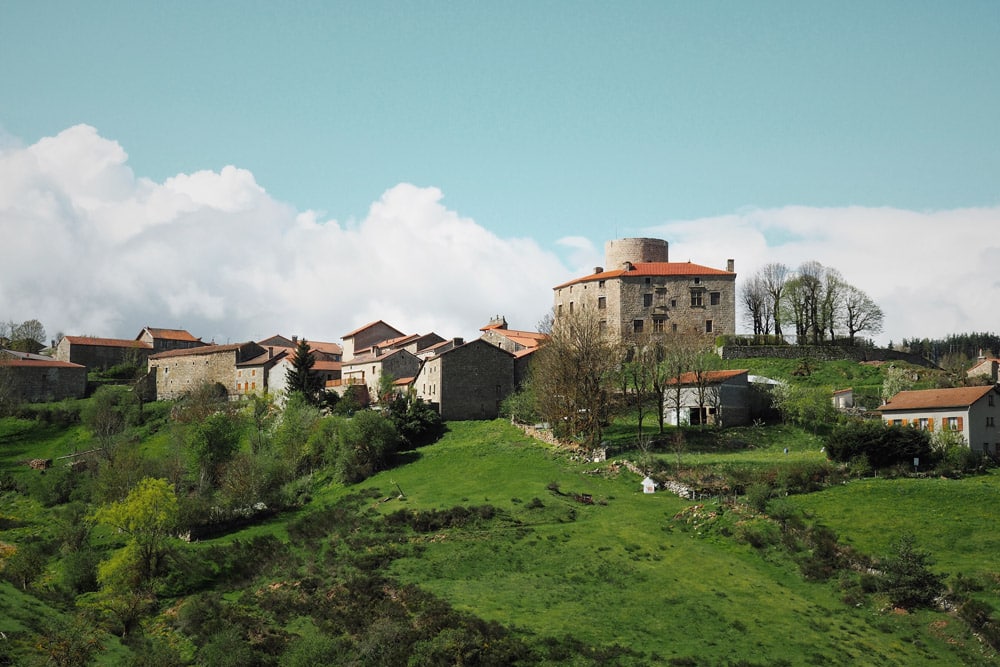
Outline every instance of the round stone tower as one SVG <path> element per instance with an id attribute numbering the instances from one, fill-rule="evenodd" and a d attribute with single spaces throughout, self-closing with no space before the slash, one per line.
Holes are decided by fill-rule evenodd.
<path id="1" fill-rule="evenodd" d="M 668 244 L 666 240 L 650 238 L 626 238 L 607 241 L 605 245 L 605 259 L 608 270 L 617 270 L 622 269 L 626 262 L 634 263 L 659 262 L 668 262 Z"/>

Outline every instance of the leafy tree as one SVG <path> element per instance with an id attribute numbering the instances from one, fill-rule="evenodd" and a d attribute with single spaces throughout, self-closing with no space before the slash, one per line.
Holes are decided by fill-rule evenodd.
<path id="1" fill-rule="evenodd" d="M 18 546 L 15 552 L 6 560 L 2 571 L 5 578 L 24 590 L 44 571 L 48 557 L 47 551 L 43 543 L 35 540 L 25 542 Z"/>
<path id="2" fill-rule="evenodd" d="M 901 391 L 909 390 L 913 385 L 913 372 L 894 365 L 890 365 L 885 371 L 881 394 L 882 402 L 887 402 L 894 396 Z"/>
<path id="3" fill-rule="evenodd" d="M 307 459 L 307 443 L 321 421 L 322 416 L 318 408 L 310 402 L 306 396 L 299 392 L 291 394 L 286 402 L 275 430 L 274 443 L 280 455 L 291 470 L 298 472 L 303 471 L 308 464 Z"/>
<path id="4" fill-rule="evenodd" d="M 683 384 L 678 381 L 683 374 L 690 371 L 695 359 L 702 352 L 702 346 L 697 340 L 687 337 L 677 336 L 664 342 L 663 357 L 659 365 L 659 370 L 654 379 L 654 389 L 659 395 L 658 406 L 658 418 L 661 434 L 664 428 L 665 411 L 668 407 L 674 411 L 674 423 L 679 425 L 681 421 L 680 413 L 684 405 L 685 388 Z"/>
<path id="5" fill-rule="evenodd" d="M 823 388 L 815 388 L 792 384 L 778 384 L 771 388 L 772 399 L 775 407 L 780 413 L 785 422 L 795 424 L 810 429 L 815 433 L 828 427 L 836 422 L 838 414 L 831 401 L 828 391 Z"/>
<path id="6" fill-rule="evenodd" d="M 391 421 L 377 412 L 363 411 L 354 415 L 342 429 L 336 464 L 336 469 L 341 480 L 346 483 L 357 483 L 386 468 L 397 450 L 399 441 L 398 435 Z"/>
<path id="7" fill-rule="evenodd" d="M 398 397 L 393 403 L 392 409 L 387 413 L 395 428 L 399 437 L 399 450 L 407 450 L 416 448 L 435 442 L 445 433 L 445 425 L 439 413 L 430 405 L 418 397 Z"/>
<path id="8" fill-rule="evenodd" d="M 312 370 L 315 363 L 315 358 L 307 341 L 303 338 L 297 344 L 292 359 L 291 365 L 286 374 L 286 386 L 289 394 L 298 393 L 304 396 L 310 403 L 315 405 L 319 403 L 322 390 L 319 377 Z"/>
<path id="9" fill-rule="evenodd" d="M 102 564 L 100 575 L 102 582 L 115 581 L 132 581 L 139 583 L 148 581 L 158 573 L 163 558 L 170 549 L 173 533 L 178 524 L 178 501 L 172 485 L 165 479 L 145 478 L 139 482 L 123 501 L 115 502 L 100 508 L 96 511 L 94 517 L 97 522 L 114 528 L 127 536 L 127 546 L 114 562 Z"/>
<path id="10" fill-rule="evenodd" d="M 269 448 L 271 431 L 277 418 L 277 408 L 272 394 L 266 394 L 252 393 L 249 398 L 246 409 L 247 414 L 252 426 L 251 446 L 254 454 L 258 454 Z"/>
<path id="11" fill-rule="evenodd" d="M 43 325 L 36 318 L 20 323 L 11 322 L 9 325 L 10 337 L 10 349 L 21 352 L 34 353 L 40 352 L 46 346 L 46 333 Z"/>
<path id="12" fill-rule="evenodd" d="M 243 425 L 237 416 L 223 412 L 217 412 L 208 416 L 200 423 L 193 425 L 189 443 L 200 470 L 200 486 L 204 489 L 206 485 L 215 485 L 219 479 L 220 467 L 230 460 L 238 449 L 243 429 Z"/>
<path id="13" fill-rule="evenodd" d="M 945 575 L 932 572 L 929 568 L 933 563 L 929 553 L 917 548 L 913 534 L 904 534 L 891 545 L 891 552 L 881 563 L 882 575 L 879 582 L 879 590 L 886 594 L 894 606 L 906 609 L 932 606 L 935 600 L 943 592 Z"/>

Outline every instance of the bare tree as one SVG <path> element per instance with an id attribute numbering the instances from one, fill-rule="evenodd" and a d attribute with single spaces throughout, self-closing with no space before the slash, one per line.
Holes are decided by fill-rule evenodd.
<path id="1" fill-rule="evenodd" d="M 771 317 L 769 295 L 762 277 L 759 273 L 753 275 L 740 286 L 740 298 L 745 310 L 746 322 L 751 326 L 754 337 L 770 333 Z"/>
<path id="2" fill-rule="evenodd" d="M 880 333 L 883 329 L 884 319 L 883 311 L 864 291 L 851 285 L 846 285 L 843 294 L 843 317 L 844 325 L 847 331 L 850 343 L 854 344 L 856 334 L 863 332 L 874 334 Z"/>
<path id="3" fill-rule="evenodd" d="M 829 332 L 831 342 L 836 341 L 836 326 L 841 320 L 843 292 L 847 285 L 839 271 L 829 267 L 824 267 L 823 272 L 822 303 L 820 311 L 822 324 L 821 329 Z"/>
<path id="4" fill-rule="evenodd" d="M 684 403 L 684 386 L 680 380 L 683 374 L 691 371 L 696 359 L 704 349 L 704 344 L 696 339 L 689 337 L 676 337 L 668 342 L 661 365 L 663 378 L 661 393 L 661 402 L 675 412 L 674 424 L 681 425 L 680 413 Z"/>
<path id="5" fill-rule="evenodd" d="M 769 263 L 760 269 L 759 274 L 765 290 L 770 298 L 769 305 L 774 325 L 773 329 L 776 336 L 782 336 L 782 320 L 780 307 L 786 286 L 791 273 L 788 267 L 781 263 Z"/>
<path id="6" fill-rule="evenodd" d="M 538 404 L 538 411 L 563 435 L 580 438 L 587 448 L 594 449 L 600 443 L 609 397 L 608 386 L 622 361 L 621 348 L 610 341 L 601 330 L 598 318 L 591 313 L 581 311 L 575 314 L 559 318 L 553 328 L 551 337 L 547 344 L 536 352 L 532 365 L 532 382 Z"/>

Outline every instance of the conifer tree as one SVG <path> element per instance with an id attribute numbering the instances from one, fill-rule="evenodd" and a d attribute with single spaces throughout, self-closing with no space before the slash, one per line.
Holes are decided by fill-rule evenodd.
<path id="1" fill-rule="evenodd" d="M 292 366 L 287 370 L 286 383 L 288 393 L 298 392 L 303 394 L 310 403 L 319 404 L 321 389 L 320 380 L 312 370 L 315 363 L 315 358 L 308 343 L 305 339 L 301 339 L 297 344 L 292 360 Z"/>

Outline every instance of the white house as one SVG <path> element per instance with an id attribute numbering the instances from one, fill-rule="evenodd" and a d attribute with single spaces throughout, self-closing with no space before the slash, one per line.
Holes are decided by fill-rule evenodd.
<path id="1" fill-rule="evenodd" d="M 689 372 L 669 381 L 665 399 L 665 416 L 668 423 L 675 426 L 683 425 L 714 424 L 729 426 L 747 424 L 750 420 L 750 392 L 747 369 L 735 370 L 706 371 L 701 373 Z"/>
<path id="2" fill-rule="evenodd" d="M 908 391 L 899 392 L 878 409 L 884 422 L 891 425 L 910 426 L 934 432 L 942 430 L 959 432 L 972 450 L 994 455 L 1000 454 L 1000 433 L 997 425 L 1000 421 L 1000 402 L 996 385 Z"/>

